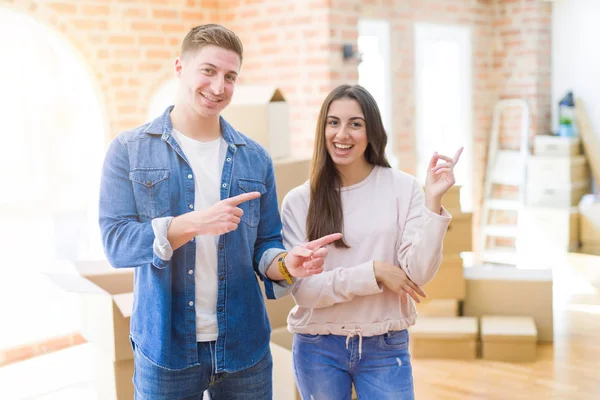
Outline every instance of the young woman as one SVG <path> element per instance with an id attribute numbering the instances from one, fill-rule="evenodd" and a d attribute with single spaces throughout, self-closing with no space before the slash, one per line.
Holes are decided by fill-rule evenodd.
<path id="1" fill-rule="evenodd" d="M 282 209 L 283 237 L 286 247 L 336 232 L 343 232 L 343 238 L 335 242 L 322 266 L 323 272 L 299 279 L 295 282 L 292 293 L 297 305 L 288 316 L 288 329 L 294 333 L 293 355 L 296 380 L 303 399 L 319 400 L 350 399 L 353 383 L 359 399 L 395 400 L 414 399 L 414 394 L 407 328 L 415 323 L 416 315 L 414 301 L 426 296 L 421 287 L 434 278 L 441 261 L 443 239 L 451 217 L 441 206 L 442 195 L 455 183 L 453 169 L 461 154 L 462 147 L 453 158 L 435 153 L 429 165 L 424 192 L 422 187 L 413 176 L 391 168 L 385 156 L 387 138 L 376 102 L 363 87 L 342 85 L 329 94 L 321 108 L 317 125 L 314 151 L 309 182 L 292 190 L 285 198 Z"/>

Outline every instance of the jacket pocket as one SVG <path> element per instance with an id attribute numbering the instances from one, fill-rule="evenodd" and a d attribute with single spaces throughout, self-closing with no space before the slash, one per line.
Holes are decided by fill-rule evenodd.
<path id="1" fill-rule="evenodd" d="M 241 221 L 251 227 L 257 227 L 260 221 L 260 211 L 261 199 L 259 198 L 242 203 L 238 206 L 242 209 L 244 213 L 241 219 Z M 241 178 L 237 180 L 241 193 L 258 192 L 262 195 L 266 193 L 266 186 L 261 181 Z"/>
<path id="2" fill-rule="evenodd" d="M 157 168 L 137 168 L 129 172 L 129 177 L 133 184 L 133 190 L 137 208 L 138 214 L 151 219 L 165 215 L 170 210 L 169 197 L 169 179 L 170 173 L 169 169 Z"/>

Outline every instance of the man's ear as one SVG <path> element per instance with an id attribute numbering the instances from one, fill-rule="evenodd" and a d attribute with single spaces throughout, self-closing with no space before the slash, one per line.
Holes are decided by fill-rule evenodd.
<path id="1" fill-rule="evenodd" d="M 180 78 L 182 73 L 183 67 L 183 61 L 181 57 L 177 57 L 175 61 L 175 76 L 178 78 Z"/>

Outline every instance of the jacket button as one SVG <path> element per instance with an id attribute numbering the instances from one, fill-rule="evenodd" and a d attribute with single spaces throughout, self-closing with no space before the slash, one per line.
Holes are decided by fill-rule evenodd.
<path id="1" fill-rule="evenodd" d="M 225 279 L 224 275 L 220 275 L 219 280 L 222 281 Z"/>
<path id="2" fill-rule="evenodd" d="M 221 242 L 219 245 L 219 249 L 222 250 L 223 250 L 224 246 Z"/>
<path id="3" fill-rule="evenodd" d="M 222 312 L 223 311 L 223 307 L 219 306 L 217 310 L 218 312 Z"/>
<path id="4" fill-rule="evenodd" d="M 152 186 L 152 182 L 151 181 L 147 181 L 146 180 L 145 185 L 148 187 Z"/>

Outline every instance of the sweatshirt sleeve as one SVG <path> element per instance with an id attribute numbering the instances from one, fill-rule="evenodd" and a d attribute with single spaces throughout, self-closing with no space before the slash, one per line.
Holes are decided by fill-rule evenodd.
<path id="1" fill-rule="evenodd" d="M 441 214 L 434 213 L 425 206 L 425 199 L 423 190 L 418 181 L 414 179 L 411 202 L 408 211 L 405 215 L 405 221 L 399 221 L 399 225 L 404 226 L 398 253 L 398 263 L 412 281 L 419 286 L 423 286 L 434 278 L 439 268 L 442 258 L 443 240 L 451 219 L 450 215 L 443 207 Z"/>
<path id="2" fill-rule="evenodd" d="M 296 281 L 292 290 L 292 296 L 298 306 L 308 308 L 318 308 L 327 307 L 337 303 L 347 302 L 358 296 L 371 295 L 382 291 L 375 278 L 373 267 L 373 260 L 351 267 L 342 267 L 305 278 Z M 282 211 L 283 239 L 285 248 L 290 249 L 299 244 L 307 242 L 306 227 L 307 205 L 298 194 L 293 192 L 283 200 Z"/>

